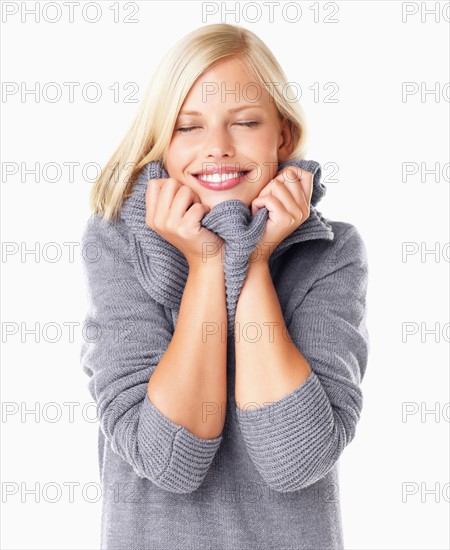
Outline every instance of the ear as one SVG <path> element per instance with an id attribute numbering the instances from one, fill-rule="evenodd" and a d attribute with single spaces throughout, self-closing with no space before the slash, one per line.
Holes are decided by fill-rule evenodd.
<path id="1" fill-rule="evenodd" d="M 283 118 L 280 122 L 280 127 L 278 139 L 278 159 L 279 163 L 281 163 L 288 159 L 293 150 L 293 136 L 292 129 L 291 125 L 287 119 Z"/>

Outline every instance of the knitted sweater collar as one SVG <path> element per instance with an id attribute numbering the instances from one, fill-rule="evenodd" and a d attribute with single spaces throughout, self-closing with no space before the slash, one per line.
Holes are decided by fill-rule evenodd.
<path id="1" fill-rule="evenodd" d="M 169 177 L 161 161 L 157 160 L 145 164 L 140 171 L 131 193 L 122 206 L 120 216 L 131 232 L 130 244 L 137 259 L 135 266 L 138 277 L 145 290 L 158 302 L 178 312 L 189 270 L 185 256 L 175 247 L 150 228 L 145 222 L 146 212 L 146 189 L 149 180 Z M 240 291 L 248 271 L 249 259 L 264 231 L 269 212 L 264 206 L 253 216 L 244 202 L 238 199 L 230 199 L 215 205 L 201 220 L 201 226 L 214 232 L 224 240 L 224 265 L 229 335 L 233 330 L 235 312 Z M 315 208 L 326 192 L 326 188 L 321 181 L 321 166 L 314 160 L 289 160 L 279 165 L 277 173 L 286 166 L 293 165 L 313 173 L 313 187 L 309 217 L 274 249 L 269 260 L 269 268 L 276 259 L 292 245 L 299 242 L 315 239 L 334 240 L 334 235 L 331 225 Z"/>

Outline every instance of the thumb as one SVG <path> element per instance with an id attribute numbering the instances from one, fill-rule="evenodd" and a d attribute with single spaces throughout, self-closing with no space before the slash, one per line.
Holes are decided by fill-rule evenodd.
<path id="1" fill-rule="evenodd" d="M 260 196 L 253 200 L 251 204 L 251 208 L 252 216 L 255 216 L 258 211 L 264 206 L 264 198 Z"/>

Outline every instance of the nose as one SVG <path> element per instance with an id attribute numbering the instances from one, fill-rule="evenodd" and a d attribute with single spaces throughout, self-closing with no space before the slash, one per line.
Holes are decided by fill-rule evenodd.
<path id="1" fill-rule="evenodd" d="M 231 137 L 227 131 L 219 126 L 214 128 L 210 128 L 208 132 L 206 132 L 205 137 L 204 149 L 203 153 L 205 158 L 222 158 L 226 156 L 231 157 L 234 155 L 234 147 L 232 143 Z"/>

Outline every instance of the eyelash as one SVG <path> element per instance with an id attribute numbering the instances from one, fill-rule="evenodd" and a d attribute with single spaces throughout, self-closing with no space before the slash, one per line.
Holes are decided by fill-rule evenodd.
<path id="1" fill-rule="evenodd" d="M 249 121 L 251 122 L 239 123 L 235 123 L 238 125 L 250 127 L 254 127 L 260 124 L 260 122 L 258 121 Z M 199 128 L 196 126 L 192 126 L 194 127 L 182 127 L 177 129 L 176 131 L 179 132 L 183 133 L 187 133 L 196 128 Z"/>

